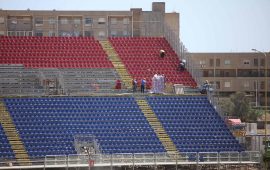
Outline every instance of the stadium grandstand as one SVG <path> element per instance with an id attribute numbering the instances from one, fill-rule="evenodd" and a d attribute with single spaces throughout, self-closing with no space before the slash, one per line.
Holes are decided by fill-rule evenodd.
<path id="1" fill-rule="evenodd" d="M 187 50 L 179 39 L 179 13 L 165 13 L 165 2 L 153 2 L 151 11 L 143 11 L 137 7 L 128 11 L 35 11 L 27 10 L 23 11 L 1 10 L 0 15 L 0 116 L 0 169 L 135 169 L 222 169 L 248 167 L 256 167 L 260 164 L 261 156 L 259 152 L 247 150 L 233 135 L 225 122 L 211 93 L 201 94 L 199 88 L 201 83 L 199 69 L 186 58 Z M 184 70 L 179 69 L 180 60 L 187 60 L 186 66 Z M 145 83 L 145 93 L 140 93 L 140 87 Z M 137 80 L 137 89 L 134 90 L 133 80 Z M 165 51 L 165 57 L 160 57 L 160 50 Z"/>

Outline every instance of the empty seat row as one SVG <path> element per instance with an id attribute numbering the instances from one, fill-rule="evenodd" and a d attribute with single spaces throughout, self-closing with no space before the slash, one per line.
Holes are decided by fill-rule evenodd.
<path id="1" fill-rule="evenodd" d="M 0 122 L 0 159 L 15 159 L 15 155 L 12 149 L 10 144 L 9 143 L 8 139 Z"/>
<path id="2" fill-rule="evenodd" d="M 233 151 L 243 151 L 243 148 L 236 139 L 235 139 L 223 120 L 213 108 L 206 97 L 146 97 L 149 104 L 153 109 L 168 134 L 176 145 L 177 149 L 181 152 L 210 152 Z M 203 110 L 200 106 L 195 103 L 189 102 L 185 102 L 185 99 L 192 100 L 192 98 L 197 98 L 205 104 L 204 108 L 209 107 L 209 113 L 203 113 L 202 116 L 197 116 L 195 117 L 189 114 L 181 114 L 190 107 L 199 108 L 193 113 L 199 114 Z M 169 109 L 172 106 L 171 103 L 175 103 L 177 102 L 179 106 L 184 105 L 189 107 L 182 107 L 181 109 L 172 111 L 173 110 Z M 173 105 L 177 107 L 176 103 Z"/>
<path id="3" fill-rule="evenodd" d="M 18 38 L 2 36 L 0 38 L 0 46 L 1 50 L 0 55 L 0 64 L 23 64 L 27 68 L 113 68 L 113 66 L 107 55 L 101 46 L 98 41 L 93 38 L 82 37 L 80 38 L 57 38 L 49 37 L 43 38 L 33 37 L 35 38 L 23 37 Z M 95 56 L 99 60 L 92 60 L 84 57 L 92 57 Z M 88 48 L 80 48 L 85 46 Z M 83 57 L 85 58 L 77 58 L 79 57 Z M 71 60 L 72 56 L 74 59 Z"/>
<path id="4" fill-rule="evenodd" d="M 134 153 L 157 152 L 162 152 L 166 151 L 136 103 L 134 97 L 54 97 L 50 98 L 8 98 L 4 99 L 5 104 L 10 112 L 13 119 L 29 154 L 33 158 L 42 157 L 46 155 L 59 154 L 74 154 L 75 150 L 73 143 L 75 134 L 83 134 L 94 135 L 100 143 L 101 149 L 103 153 Z M 92 101 L 99 104 L 105 106 L 110 114 L 101 109 L 96 109 L 95 114 L 84 112 L 83 114 L 76 111 L 84 105 L 92 106 L 87 103 Z M 57 102 L 58 104 L 54 105 L 52 110 L 51 105 L 44 105 L 44 107 L 38 107 L 41 105 L 33 105 L 32 102 L 36 103 Z M 119 108 L 118 105 L 124 105 L 129 106 L 135 111 L 124 115 L 125 108 Z M 69 105 L 76 106 L 63 109 L 63 106 Z M 53 113 L 48 113 L 48 109 L 54 111 Z M 23 109 L 17 109 L 20 108 L 28 108 L 27 112 Z M 54 143 L 54 148 L 49 144 Z"/>

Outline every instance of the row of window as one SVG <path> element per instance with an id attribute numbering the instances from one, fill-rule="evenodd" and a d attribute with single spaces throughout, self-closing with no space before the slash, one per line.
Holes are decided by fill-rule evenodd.
<path id="1" fill-rule="evenodd" d="M 32 31 L 8 31 L 8 36 L 43 36 L 45 32 L 42 30 L 36 30 L 34 33 L 34 35 Z M 81 31 L 59 31 L 58 34 L 60 36 L 83 36 Z M 128 30 L 119 31 L 114 30 L 110 31 L 110 36 L 130 36 L 130 32 L 126 31 Z M 94 32 L 92 31 L 84 31 L 84 36 L 88 37 L 90 36 L 94 36 Z M 105 31 L 99 31 L 98 34 L 99 38 L 100 36 L 101 38 L 106 36 Z M 48 33 L 47 36 L 56 36 L 56 32 L 51 30 L 51 31 L 46 32 Z M 0 35 L 4 35 L 4 31 L 0 31 Z"/>
<path id="2" fill-rule="evenodd" d="M 249 88 L 253 86 L 253 89 L 256 90 L 264 90 L 265 88 L 265 81 L 255 81 L 252 83 L 249 82 L 249 81 L 245 81 L 241 83 L 244 83 L 242 84 L 243 88 Z M 223 88 L 231 88 L 232 86 L 232 82 L 228 81 L 225 81 L 223 84 Z M 216 89 L 220 89 L 221 85 L 220 81 L 215 81 L 217 82 L 210 82 L 211 85 L 212 83 L 213 87 L 214 85 Z"/>
<path id="3" fill-rule="evenodd" d="M 203 76 L 206 77 L 265 77 L 265 70 L 263 69 L 258 70 L 258 69 L 225 69 L 207 69 L 203 70 Z M 268 76 L 269 78 L 270 76 L 270 72 L 268 71 L 267 70 Z"/>
<path id="4" fill-rule="evenodd" d="M 74 24 L 78 25 L 82 23 L 82 19 L 80 18 L 76 18 L 70 19 L 67 17 L 60 17 L 59 20 L 59 24 Z M 106 23 L 106 19 L 101 17 L 96 21 L 94 21 L 94 19 L 89 17 L 85 17 L 87 18 L 84 18 L 84 23 L 87 27 L 89 24 L 89 26 L 95 23 L 101 24 L 105 24 Z M 21 19 L 19 19 L 16 17 L 12 17 L 8 19 L 9 23 L 14 24 L 18 24 L 18 21 L 20 21 L 24 24 L 29 24 L 31 23 L 31 19 L 30 17 L 26 17 Z M 121 24 L 128 25 L 130 22 L 130 18 L 120 18 L 122 19 L 116 18 L 110 18 L 110 24 L 114 25 L 115 24 Z M 35 20 L 34 19 L 36 25 L 43 25 L 44 20 L 43 17 L 36 17 Z M 48 21 L 49 24 L 56 24 L 57 22 L 57 20 L 54 18 L 49 18 Z M 4 24 L 5 22 L 5 21 L 4 17 L 0 17 L 0 24 Z"/>
<path id="5" fill-rule="evenodd" d="M 215 59 L 215 60 L 211 58 L 209 60 L 209 66 L 212 67 L 219 67 L 221 66 L 221 62 L 219 58 Z M 259 58 L 254 58 L 253 61 L 253 66 L 257 67 L 258 66 L 265 66 L 265 60 L 264 58 L 258 59 Z M 248 60 L 244 60 L 242 61 L 244 65 L 251 65 L 252 61 Z M 202 66 L 200 67 L 205 67 L 206 65 L 206 61 L 204 60 L 202 61 L 201 61 L 198 63 Z M 224 60 L 224 65 L 231 65 L 231 61 L 229 60 Z"/>

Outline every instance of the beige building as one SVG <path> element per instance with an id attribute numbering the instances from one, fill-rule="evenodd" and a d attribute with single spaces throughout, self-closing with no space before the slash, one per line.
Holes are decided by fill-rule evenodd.
<path id="1" fill-rule="evenodd" d="M 17 36 L 93 36 L 99 39 L 104 39 L 113 36 L 164 36 L 164 27 L 169 26 L 179 38 L 179 13 L 165 13 L 165 2 L 152 2 L 152 11 L 144 11 L 140 8 L 133 8 L 128 11 L 59 11 L 55 10 L 39 11 L 34 11 L 30 9 L 26 10 L 0 10 L 0 35 Z"/>
<path id="2" fill-rule="evenodd" d="M 218 93 L 222 96 L 227 96 L 232 93 L 239 91 L 244 91 L 253 96 L 253 100 L 254 104 L 258 104 L 265 105 L 265 101 L 264 96 L 267 89 L 268 95 L 268 106 L 269 104 L 269 95 L 270 85 L 269 81 L 270 71 L 270 56 L 269 52 L 267 57 L 262 53 L 257 53 L 253 52 L 251 53 L 191 53 L 190 56 L 192 61 L 201 68 L 202 72 L 202 78 L 204 81 L 207 80 L 213 84 L 216 84 L 216 89 Z M 266 75 L 266 68 L 267 70 L 267 78 Z"/>

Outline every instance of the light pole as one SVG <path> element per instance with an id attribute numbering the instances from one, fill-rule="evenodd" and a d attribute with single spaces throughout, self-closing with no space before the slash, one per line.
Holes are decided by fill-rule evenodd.
<path id="1" fill-rule="evenodd" d="M 265 76 L 264 74 L 265 78 L 265 143 L 267 139 L 267 107 L 268 109 L 267 104 L 268 100 L 267 102 L 268 85 L 268 74 L 267 69 L 268 69 L 267 54 L 264 52 L 260 51 L 256 49 L 252 49 L 252 51 L 254 51 L 260 53 L 264 55 L 265 65 L 265 74 L 264 72 Z M 265 148 L 266 150 L 266 147 Z"/>

